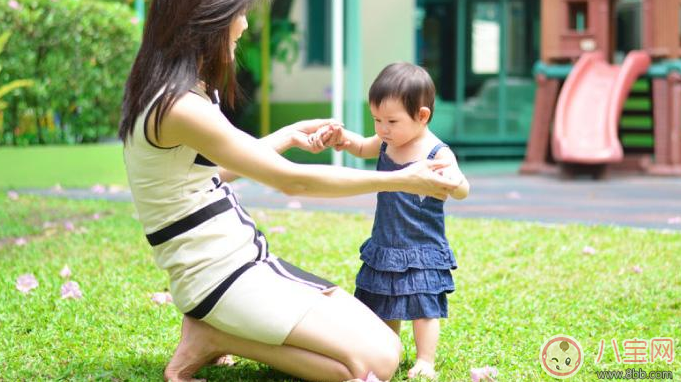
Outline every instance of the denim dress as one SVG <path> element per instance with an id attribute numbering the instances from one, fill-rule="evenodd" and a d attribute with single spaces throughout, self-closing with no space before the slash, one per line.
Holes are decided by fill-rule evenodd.
<path id="1" fill-rule="evenodd" d="M 446 293 L 452 293 L 455 288 L 450 271 L 458 267 L 453 253 L 445 236 L 443 201 L 430 197 L 423 198 L 418 195 L 401 192 L 380 192 L 377 196 L 377 205 L 371 237 L 360 246 L 362 265 L 356 277 L 356 289 L 354 295 L 384 320 L 412 320 L 422 318 L 446 318 L 448 314 Z M 392 171 L 402 169 L 411 163 L 397 164 L 386 153 L 387 144 L 382 143 L 377 166 L 377 171 Z M 439 149 L 447 145 L 440 143 L 429 152 L 428 159 L 433 159 Z"/>

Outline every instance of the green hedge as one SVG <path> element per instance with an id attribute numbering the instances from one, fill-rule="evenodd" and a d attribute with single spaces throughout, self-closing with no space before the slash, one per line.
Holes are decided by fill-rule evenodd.
<path id="1" fill-rule="evenodd" d="M 34 79 L 34 86 L 17 90 L 3 98 L 9 105 L 4 111 L 0 144 L 70 143 L 95 142 L 115 135 L 119 118 L 124 85 L 140 41 L 140 26 L 131 7 L 123 3 L 88 0 L 17 0 L 0 2 L 0 30 L 14 31 L 0 57 L 0 85 L 16 79 Z"/>

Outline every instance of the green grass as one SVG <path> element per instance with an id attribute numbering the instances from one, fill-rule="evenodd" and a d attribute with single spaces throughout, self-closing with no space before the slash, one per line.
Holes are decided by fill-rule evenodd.
<path id="1" fill-rule="evenodd" d="M 673 364 L 635 365 L 645 370 L 673 370 L 677 381 L 681 376 L 681 361 L 678 356 L 681 337 L 681 234 L 612 227 L 562 226 L 488 220 L 447 219 L 447 231 L 461 267 L 454 274 L 458 291 L 450 295 L 450 319 L 443 320 L 437 365 L 443 381 L 470 381 L 469 369 L 489 365 L 499 368 L 498 381 L 523 381 L 548 380 L 538 364 L 539 347 L 554 334 L 569 334 L 581 342 L 585 353 L 585 365 L 571 381 L 593 381 L 597 370 L 624 370 L 632 366 L 615 363 L 612 347 L 607 347 L 601 364 L 593 362 L 601 340 L 617 339 L 620 349 L 624 340 L 633 338 L 674 337 L 677 355 Z M 171 306 L 156 306 L 150 299 L 150 294 L 168 288 L 166 275 L 156 267 L 130 203 L 90 201 L 70 201 L 21 195 L 17 201 L 9 201 L 3 192 L 0 200 L 0 381 L 85 380 L 124 381 L 158 380 L 178 338 L 181 315 Z M 252 211 L 266 234 L 271 226 L 286 226 L 286 233 L 268 234 L 273 252 L 352 291 L 355 272 L 359 266 L 357 248 L 370 232 L 370 216 L 296 211 Z M 288 381 L 292 379 L 254 362 L 241 359 L 234 368 L 204 368 L 198 376 L 214 381 Z M 66 263 L 73 271 L 72 279 L 80 284 L 85 297 L 81 300 L 61 300 L 59 271 Z M 41 285 L 26 296 L 13 287 L 22 273 L 34 273 Z M 401 332 L 408 361 L 414 358 L 415 348 L 408 328 Z M 406 381 L 407 361 L 393 381 Z M 75 223 L 75 232 L 60 228 L 66 220 Z M 26 246 L 14 246 L 14 238 L 28 237 Z M 596 248 L 594 256 L 581 253 L 585 245 Z M 42 228 L 45 221 L 56 223 L 56 228 Z M 644 270 L 639 275 L 631 269 L 638 264 Z M 101 219 L 91 219 L 98 212 Z"/>
<path id="2" fill-rule="evenodd" d="M 69 188 L 88 188 L 96 184 L 115 185 L 126 186 L 127 181 L 122 153 L 122 146 L 117 144 L 62 146 L 0 147 L 0 186 L 11 188 L 49 188 L 57 184 Z"/>
<path id="3" fill-rule="evenodd" d="M 9 147 L 0 147 L 0 187 L 12 189 L 31 188 L 50 188 L 58 184 L 65 188 L 89 188 L 96 184 L 127 186 L 127 181 L 121 145 L 117 144 L 96 144 L 97 145 Z M 319 154 L 311 154 L 298 149 L 293 149 L 284 154 L 288 159 L 300 163 L 331 163 L 331 150 L 326 150 Z"/>

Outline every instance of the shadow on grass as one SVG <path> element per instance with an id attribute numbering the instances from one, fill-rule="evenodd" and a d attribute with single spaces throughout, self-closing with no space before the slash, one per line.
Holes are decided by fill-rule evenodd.
<path id="1" fill-rule="evenodd" d="M 51 376 L 48 377 L 60 380 L 115 381 L 161 381 L 167 360 L 161 360 L 158 356 L 145 360 L 142 355 L 138 358 L 131 357 L 99 362 L 85 363 L 70 363 L 63 372 L 55 378 Z M 193 377 L 205 379 L 212 382 L 230 381 L 277 382 L 293 382 L 298 380 L 265 365 L 239 358 L 237 363 L 233 366 L 205 366 Z"/>

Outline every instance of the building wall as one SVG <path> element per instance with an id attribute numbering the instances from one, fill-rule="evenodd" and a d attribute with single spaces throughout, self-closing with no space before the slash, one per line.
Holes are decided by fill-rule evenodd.
<path id="1" fill-rule="evenodd" d="M 361 22 L 363 43 L 361 47 L 350 47 L 346 53 L 352 54 L 353 49 L 361 49 L 363 68 L 363 84 L 365 97 L 372 80 L 385 65 L 397 61 L 414 61 L 415 53 L 415 0 L 362 0 L 361 5 L 362 9 Z M 285 65 L 277 63 L 273 64 L 271 101 L 275 103 L 282 102 L 307 103 L 330 102 L 332 75 L 331 66 L 306 66 L 305 35 L 307 31 L 306 18 L 308 0 L 294 0 L 291 11 L 291 19 L 295 22 L 301 34 L 301 50 L 299 60 L 289 69 Z"/>

